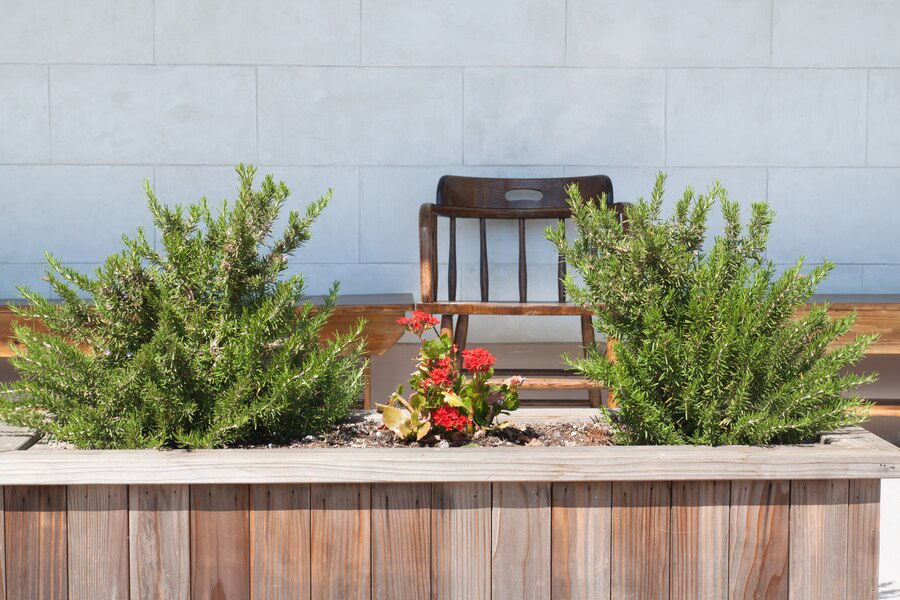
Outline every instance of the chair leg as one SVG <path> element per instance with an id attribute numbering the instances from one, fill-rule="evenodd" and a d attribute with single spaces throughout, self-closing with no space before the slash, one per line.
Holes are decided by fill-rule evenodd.
<path id="1" fill-rule="evenodd" d="M 582 343 L 584 356 L 587 356 L 591 348 L 596 348 L 595 333 L 593 326 L 591 315 L 581 315 L 581 322 Z M 591 407 L 598 408 L 601 406 L 601 390 L 597 389 L 588 389 L 588 397 Z"/>
<path id="2" fill-rule="evenodd" d="M 441 323 L 440 330 L 441 335 L 445 334 L 453 336 L 453 315 L 442 315 L 441 319 Z"/>
<path id="3" fill-rule="evenodd" d="M 461 366 L 462 354 L 466 347 L 469 315 L 458 315 L 454 337 L 454 342 L 457 348 L 456 362 Z"/>

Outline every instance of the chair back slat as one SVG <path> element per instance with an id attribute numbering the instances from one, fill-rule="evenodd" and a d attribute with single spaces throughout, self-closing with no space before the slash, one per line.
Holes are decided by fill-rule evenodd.
<path id="1" fill-rule="evenodd" d="M 486 225 L 486 218 L 479 218 L 480 247 L 480 280 L 481 302 L 489 302 L 489 278 L 487 252 Z"/>
<path id="2" fill-rule="evenodd" d="M 519 251 L 518 262 L 519 270 L 518 274 L 519 292 L 519 301 L 523 303 L 527 301 L 527 275 L 526 252 L 526 238 L 525 219 L 519 219 Z"/>
<path id="3" fill-rule="evenodd" d="M 564 285 L 564 281 L 566 274 L 566 262 L 561 252 L 558 256 L 558 275 L 557 279 L 558 289 L 558 301 L 563 304 L 566 300 L 566 295 Z M 565 219 L 559 219 L 558 224 L 559 228 L 563 231 L 563 235 L 565 235 Z"/>
<path id="4" fill-rule="evenodd" d="M 457 267 L 456 244 L 456 217 L 450 217 L 449 222 L 449 247 L 448 270 L 448 301 L 456 301 Z"/>

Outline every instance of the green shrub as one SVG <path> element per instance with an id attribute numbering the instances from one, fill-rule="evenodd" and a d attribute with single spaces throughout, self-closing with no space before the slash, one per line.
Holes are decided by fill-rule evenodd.
<path id="1" fill-rule="evenodd" d="M 660 173 L 649 201 L 641 200 L 626 210 L 627 228 L 610 208 L 583 202 L 576 186 L 567 191 L 579 237 L 569 246 L 562 230 L 548 228 L 547 235 L 584 281 L 580 286 L 570 274 L 564 284 L 571 300 L 595 313 L 597 329 L 616 340 L 614 363 L 597 352 L 582 360 L 569 360 L 575 368 L 590 379 L 605 382 L 619 403 L 618 415 L 611 415 L 622 443 L 653 444 L 758 444 L 806 442 L 829 430 L 863 421 L 866 405 L 859 397 L 845 393 L 875 377 L 843 372 L 844 367 L 859 361 L 876 336 L 858 336 L 851 342 L 830 349 L 829 344 L 850 330 L 854 316 L 831 320 L 824 305 L 815 305 L 803 318 L 792 318 L 834 266 L 828 263 L 802 275 L 802 259 L 777 278 L 774 265 L 763 257 L 773 214 L 766 204 L 754 204 L 746 234 L 742 234 L 738 203 L 727 200 L 725 190 L 716 183 L 707 195 L 695 195 L 688 187 L 668 221 L 660 218 L 665 176 Z M 720 204 L 726 228 L 708 251 L 703 250 L 708 212 L 717 200 Z"/>
<path id="2" fill-rule="evenodd" d="M 266 176 L 259 189 L 253 189 L 254 168 L 240 165 L 238 199 L 214 214 L 205 200 L 185 207 L 163 207 L 146 184 L 149 207 L 163 252 L 156 251 L 140 229 L 134 238 L 123 236 L 125 250 L 108 258 L 92 278 L 68 268 L 48 254 L 48 281 L 62 303 L 54 303 L 25 288 L 19 290 L 31 304 L 19 310 L 22 317 L 40 319 L 50 331 L 45 333 L 20 324 L 14 328 L 19 346 L 11 362 L 21 376 L 0 399 L 0 421 L 30 427 L 81 447 L 108 448 L 169 447 L 214 447 L 245 443 L 278 442 L 320 431 L 347 414 L 364 386 L 359 330 L 320 345 L 318 335 L 329 315 L 338 289 L 336 282 L 323 309 L 316 310 L 308 303 L 295 310 L 305 288 L 301 276 L 280 277 L 287 267 L 287 257 L 310 238 L 310 227 L 329 202 L 330 192 L 308 207 L 304 217 L 291 211 L 285 231 L 277 239 L 272 236 L 273 225 L 290 192 L 286 186 Z"/>

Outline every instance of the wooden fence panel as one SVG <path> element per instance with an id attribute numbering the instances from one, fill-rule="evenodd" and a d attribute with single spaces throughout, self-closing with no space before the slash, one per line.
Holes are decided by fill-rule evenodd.
<path id="1" fill-rule="evenodd" d="M 849 480 L 803 480 L 791 482 L 790 547 L 790 560 L 789 575 L 791 600 L 847 600 L 846 593 L 848 581 L 847 570 Z"/>
<path id="2" fill-rule="evenodd" d="M 444 483 L 432 484 L 432 598 L 444 600 L 491 600 L 491 483 Z"/>
<path id="3" fill-rule="evenodd" d="M 190 498 L 189 487 L 185 485 L 131 485 L 129 489 L 129 528 L 131 600 L 187 600 L 190 596 Z"/>
<path id="4" fill-rule="evenodd" d="M 4 507 L 6 546 L 6 579 L 8 600 L 63 600 L 67 598 L 67 544 L 66 521 L 66 486 L 11 486 L 5 488 L 5 502 Z"/>
<path id="5" fill-rule="evenodd" d="M 431 484 L 372 484 L 372 594 L 373 600 L 415 600 L 430 598 L 431 591 Z"/>
<path id="6" fill-rule="evenodd" d="M 191 600 L 219 599 L 238 600 L 250 598 L 249 531 L 249 485 L 191 485 Z"/>
<path id="7" fill-rule="evenodd" d="M 790 481 L 733 481 L 732 487 L 730 515 L 729 568 L 729 586 L 732 600 L 782 600 L 788 598 L 788 570 L 790 519 Z"/>
<path id="8" fill-rule="evenodd" d="M 849 485 L 848 554 L 848 574 L 847 599 L 876 600 L 878 592 L 879 523 L 880 515 L 880 480 L 850 480 Z"/>
<path id="9" fill-rule="evenodd" d="M 609 599 L 610 593 L 611 484 L 607 482 L 591 482 L 585 483 L 561 482 L 552 486 L 551 535 L 551 584 L 553 600 L 590 598 L 595 599 Z"/>
<path id="10" fill-rule="evenodd" d="M 68 568 L 68 600 L 123 600 L 129 597 L 128 497 L 128 486 L 114 485 L 74 485 L 67 488 Z"/>
<path id="11" fill-rule="evenodd" d="M 274 484 L 276 485 L 250 485 L 250 531 L 251 597 L 255 600 L 308 600 L 310 593 L 310 530 L 309 485 Z"/>
<path id="12" fill-rule="evenodd" d="M 492 530 L 492 600 L 549 600 L 551 591 L 550 587 L 551 503 L 551 484 L 547 482 L 493 483 Z"/>
<path id="13" fill-rule="evenodd" d="M 614 482 L 612 486 L 611 545 L 611 599 L 616 600 L 640 599 L 645 600 L 669 600 L 669 542 L 671 490 L 669 482 L 657 481 L 653 482 Z"/>
<path id="14" fill-rule="evenodd" d="M 371 597 L 371 490 L 369 484 L 328 484 L 311 486 L 310 498 L 311 514 L 311 599 L 316 600 L 339 598 L 346 600 L 364 600 Z"/>
<path id="15" fill-rule="evenodd" d="M 728 597 L 728 556 L 729 534 L 730 482 L 708 481 L 676 482 L 672 484 L 670 553 L 670 596 L 672 600 L 714 600 Z"/>

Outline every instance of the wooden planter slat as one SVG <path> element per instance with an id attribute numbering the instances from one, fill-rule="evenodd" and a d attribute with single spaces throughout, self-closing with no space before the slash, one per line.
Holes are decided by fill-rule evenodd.
<path id="1" fill-rule="evenodd" d="M 729 588 L 733 599 L 748 599 L 763 598 L 776 600 L 788 598 L 788 572 L 790 521 L 790 481 L 734 481 L 732 485 L 729 534 Z"/>
<path id="2" fill-rule="evenodd" d="M 4 491 L 2 487 L 0 487 L 0 600 L 6 600 L 6 563 L 5 540 Z"/>
<path id="3" fill-rule="evenodd" d="M 551 570 L 552 598 L 610 598 L 611 486 L 610 482 L 562 482 L 552 484 Z"/>
<path id="4" fill-rule="evenodd" d="M 249 485 L 200 485 L 191 487 L 191 600 L 210 600 L 222 598 L 249 599 L 250 586 L 249 533 Z"/>
<path id="5" fill-rule="evenodd" d="M 128 520 L 128 491 L 126 486 L 83 486 L 69 486 L 67 493 L 68 585 L 68 599 L 73 600 L 93 600 L 127 598 L 129 593 Z"/>
<path id="6" fill-rule="evenodd" d="M 859 600 L 876 600 L 878 595 L 879 520 L 880 516 L 880 480 L 850 480 L 849 486 L 848 550 L 847 555 L 848 589 L 853 590 Z"/>
<path id="7" fill-rule="evenodd" d="M 129 489 L 129 552 L 131 600 L 187 600 L 190 596 L 190 498 L 188 485 L 131 485 Z"/>
<path id="8" fill-rule="evenodd" d="M 339 598 L 347 600 L 369 599 L 371 590 L 371 486 L 367 484 L 342 484 L 338 485 L 312 485 L 310 495 L 311 517 L 311 539 L 310 544 L 311 566 L 311 598 Z"/>
<path id="9" fill-rule="evenodd" d="M 507 482 L 493 484 L 491 572 L 493 600 L 550 600 L 551 542 L 551 525 L 550 504 L 551 484 L 547 482 Z"/>
<path id="10" fill-rule="evenodd" d="M 4 504 L 7 596 L 9 600 L 59 599 L 65 600 L 68 594 L 67 571 L 67 531 L 66 488 L 61 486 L 18 486 L 5 488 L 5 500 Z"/>
<path id="11" fill-rule="evenodd" d="M 374 484 L 372 488 L 372 599 L 387 600 L 410 598 L 426 598 L 430 595 L 431 577 L 431 524 L 432 490 L 429 484 Z"/>
<path id="12" fill-rule="evenodd" d="M 434 598 L 463 598 L 473 600 L 491 600 L 491 519 L 492 487 L 490 483 L 476 482 L 459 484 L 441 483 L 432 484 L 432 545 L 431 549 L 432 571 L 432 589 Z"/>
<path id="13" fill-rule="evenodd" d="M 286 599 L 308 600 L 310 593 L 310 536 L 309 485 L 276 484 L 276 485 L 250 485 L 250 531 L 251 597 L 255 600 L 267 600 Z"/>
<path id="14" fill-rule="evenodd" d="M 792 481 L 790 527 L 791 558 L 789 570 L 790 598 L 800 600 L 844 600 L 847 586 L 847 538 L 849 487 L 847 480 Z"/>
<path id="15" fill-rule="evenodd" d="M 728 567 L 730 483 L 721 481 L 702 481 L 698 482 L 677 482 L 672 485 L 670 524 L 670 597 L 674 600 L 686 600 L 710 598 L 728 598 Z"/>
<path id="16" fill-rule="evenodd" d="M 611 550 L 611 593 L 613 598 L 669 599 L 669 543 L 671 487 L 669 482 L 655 482 L 617 482 L 612 485 Z"/>

